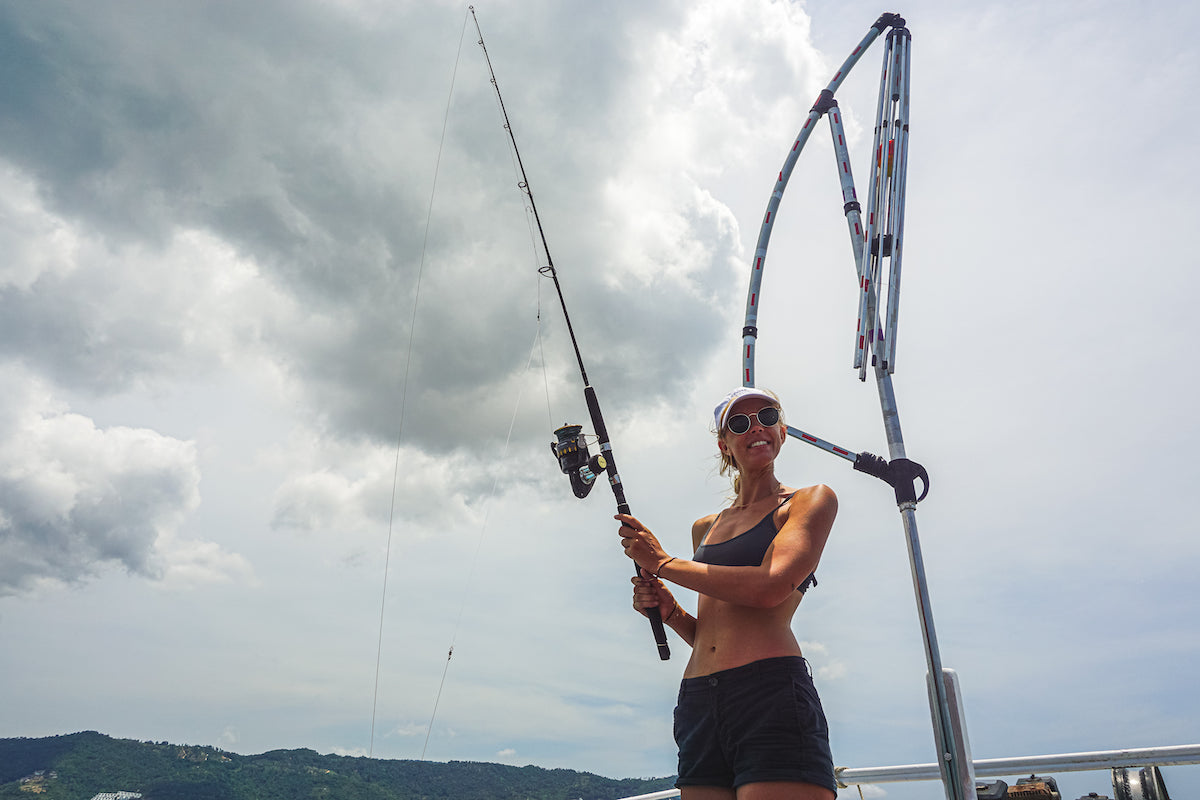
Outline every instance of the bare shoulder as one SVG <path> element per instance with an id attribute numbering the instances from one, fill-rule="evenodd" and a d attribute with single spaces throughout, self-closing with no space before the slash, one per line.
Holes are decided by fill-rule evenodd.
<path id="1" fill-rule="evenodd" d="M 693 551 L 698 548 L 705 534 L 713 524 L 720 514 L 714 513 L 701 518 L 694 522 L 692 528 L 692 539 Z"/>
<path id="2" fill-rule="evenodd" d="M 834 491 L 828 486 L 824 484 L 818 484 L 801 491 L 806 492 L 810 506 L 815 510 L 836 513 L 838 506 L 838 500 Z"/>
<path id="3" fill-rule="evenodd" d="M 786 508 L 788 521 L 795 520 L 802 523 L 809 521 L 817 521 L 830 526 L 836 516 L 838 508 L 838 502 L 836 494 L 828 485 L 819 484 L 797 490 Z"/>

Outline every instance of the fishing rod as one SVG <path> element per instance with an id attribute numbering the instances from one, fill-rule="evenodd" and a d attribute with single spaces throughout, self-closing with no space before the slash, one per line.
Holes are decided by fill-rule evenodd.
<path id="1" fill-rule="evenodd" d="M 551 443 L 551 449 L 559 462 L 560 469 L 569 476 L 574 494 L 581 499 L 587 496 L 600 473 L 606 472 L 620 514 L 631 515 L 595 390 L 590 384 L 554 264 L 499 86 L 473 6 L 469 6 L 488 68 L 492 85 L 495 89 L 504 121 L 504 127 L 510 138 L 521 178 L 518 186 L 525 194 L 535 221 L 547 263 L 538 269 L 539 273 L 552 279 L 558 297 L 584 386 L 584 395 L 600 452 L 591 456 L 580 425 L 565 425 L 554 431 L 557 441 Z M 670 655 L 660 611 L 655 607 L 647 611 L 660 659 L 667 660 Z M 635 577 L 640 577 L 640 569 L 635 566 Z"/>

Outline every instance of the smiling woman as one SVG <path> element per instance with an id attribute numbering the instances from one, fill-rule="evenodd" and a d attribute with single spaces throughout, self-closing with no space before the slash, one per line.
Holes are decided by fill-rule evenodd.
<path id="1" fill-rule="evenodd" d="M 729 393 L 713 411 L 723 473 L 734 472 L 735 500 L 726 510 L 697 519 L 692 528 L 693 555 L 689 561 L 668 555 L 654 535 L 633 516 L 617 514 L 624 550 L 639 566 L 639 576 L 633 579 L 635 610 L 661 609 L 664 622 L 692 647 L 675 710 L 674 735 L 679 748 L 678 783 L 684 800 L 768 800 L 782 797 L 827 800 L 836 793 L 826 718 L 790 623 L 806 591 L 815 581 L 815 570 L 837 514 L 837 496 L 824 484 L 797 489 L 786 486 L 774 475 L 774 463 L 787 437 L 779 397 L 761 389 L 742 388 Z M 662 581 L 666 580 L 699 593 L 696 616 L 688 615 Z"/>

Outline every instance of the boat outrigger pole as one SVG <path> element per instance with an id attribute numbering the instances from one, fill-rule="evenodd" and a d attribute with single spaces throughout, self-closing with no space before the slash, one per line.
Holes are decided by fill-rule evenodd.
<path id="1" fill-rule="evenodd" d="M 860 290 L 853 366 L 864 381 L 868 363 L 874 370 L 890 457 L 886 459 L 864 452 L 856 453 L 789 425 L 788 434 L 852 462 L 855 469 L 881 478 L 893 488 L 905 532 L 928 669 L 930 704 L 939 764 L 947 800 L 974 800 L 975 779 L 955 672 L 943 668 L 935 631 L 914 510 L 929 490 L 929 476 L 922 466 L 907 459 L 891 377 L 895 366 L 896 325 L 898 318 L 909 122 L 909 74 L 911 34 L 898 14 L 884 14 L 878 19 L 818 97 L 784 163 L 767 206 L 752 265 L 743 332 L 743 386 L 755 386 L 754 364 L 761 283 L 767 248 L 781 197 L 800 153 L 822 115 L 829 118 Z M 886 40 L 872 154 L 873 160 L 865 222 L 855 191 L 848 152 L 835 92 L 865 50 L 890 27 Z M 888 292 L 881 305 L 880 285 L 886 280 Z M 923 484 L 920 496 L 915 489 L 918 479 Z"/>
<path id="2" fill-rule="evenodd" d="M 552 450 L 559 461 L 561 469 L 570 476 L 573 490 L 578 498 L 586 497 L 600 471 L 606 473 L 620 514 L 631 514 L 617 467 L 595 389 L 590 385 L 580 350 L 567 309 L 560 282 L 550 254 L 545 235 L 499 87 L 473 6 L 469 9 L 479 36 L 478 43 L 483 51 L 504 120 L 504 127 L 510 137 L 521 178 L 520 188 L 526 195 L 541 241 L 546 264 L 539 268 L 539 273 L 552 279 L 561 306 L 584 386 L 584 395 L 594 432 L 598 440 L 600 452 L 594 457 L 590 457 L 579 426 L 564 426 L 556 431 L 558 441 L 551 443 Z M 659 609 L 652 608 L 647 611 L 660 659 L 669 660 L 670 652 Z"/>

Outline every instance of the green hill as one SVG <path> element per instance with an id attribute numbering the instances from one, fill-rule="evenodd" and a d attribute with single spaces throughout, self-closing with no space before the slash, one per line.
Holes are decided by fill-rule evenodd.
<path id="1" fill-rule="evenodd" d="M 0 739 L 0 800 L 88 800 L 100 792 L 140 792 L 145 800 L 374 800 L 610 800 L 672 788 L 672 778 L 614 780 L 583 772 L 471 762 L 445 763 L 322 755 L 307 749 L 273 751 L 257 755 L 241 755 L 216 748 L 114 739 L 92 731 L 53 737 Z"/>

